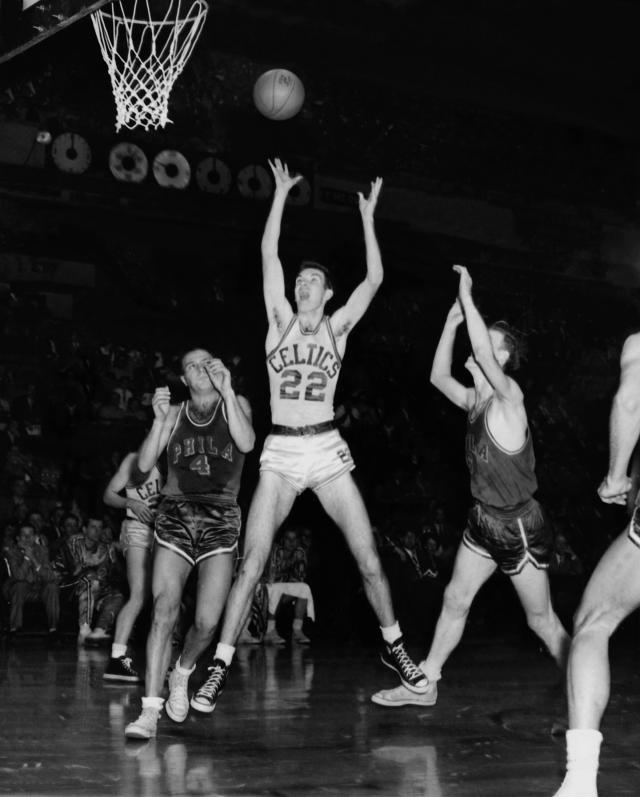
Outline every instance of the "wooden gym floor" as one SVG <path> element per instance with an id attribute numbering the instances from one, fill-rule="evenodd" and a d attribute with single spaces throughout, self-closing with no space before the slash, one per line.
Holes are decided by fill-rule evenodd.
<path id="1" fill-rule="evenodd" d="M 560 677 L 550 660 L 522 639 L 507 640 L 494 636 L 464 641 L 448 664 L 436 707 L 384 709 L 369 702 L 372 691 L 395 685 L 394 675 L 381 665 L 373 648 L 326 646 L 271 648 L 240 648 L 226 691 L 212 716 L 190 715 L 182 726 L 162 717 L 157 738 L 147 743 L 124 742 L 123 727 L 139 713 L 140 686 L 105 686 L 102 677 L 108 650 L 78 649 L 70 636 L 51 649 L 37 636 L 0 643 L 0 793 L 20 795 L 210 795 L 266 795 L 292 797 L 317 795 L 429 797 L 480 797 L 502 795 L 551 797 L 560 782 L 564 763 L 564 696 Z M 627 640 L 613 649 L 614 694 L 605 720 L 600 793 L 608 797 L 639 794 L 640 682 L 634 643 Z M 197 685 L 204 674 L 204 661 L 191 681 Z M 410 648 L 417 657 L 424 651 Z"/>

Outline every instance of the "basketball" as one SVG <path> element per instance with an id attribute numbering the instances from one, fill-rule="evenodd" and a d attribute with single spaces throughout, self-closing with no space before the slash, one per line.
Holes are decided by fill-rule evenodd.
<path id="1" fill-rule="evenodd" d="M 270 119 L 279 121 L 289 119 L 299 112 L 304 102 L 305 92 L 302 82 L 294 73 L 285 69 L 274 69 L 266 72 L 259 77 L 254 86 L 253 95 L 254 103 L 261 114 Z"/>

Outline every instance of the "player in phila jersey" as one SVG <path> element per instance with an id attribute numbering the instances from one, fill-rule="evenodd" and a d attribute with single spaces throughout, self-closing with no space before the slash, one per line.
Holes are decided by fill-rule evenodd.
<path id="1" fill-rule="evenodd" d="M 256 586 L 267 561 L 275 533 L 289 513 L 297 496 L 308 488 L 313 490 L 329 515 L 342 530 L 362 575 L 366 594 L 378 618 L 385 642 L 384 662 L 397 671 L 409 690 L 426 690 L 427 680 L 407 655 L 392 606 L 389 587 L 378 557 L 365 505 L 350 472 L 355 467 L 349 449 L 334 426 L 333 398 L 349 333 L 366 311 L 383 279 L 383 267 L 374 227 L 374 212 L 382 184 L 380 177 L 372 183 L 368 198 L 359 193 L 359 208 L 363 224 L 367 268 L 365 277 L 345 304 L 328 317 L 324 307 L 334 294 L 325 268 L 316 262 L 302 262 L 295 284 L 295 312 L 286 297 L 283 269 L 277 252 L 283 211 L 289 190 L 302 178 L 290 175 L 287 166 L 276 159 L 271 165 L 276 189 L 262 239 L 263 288 L 269 327 L 266 339 L 266 361 L 270 384 L 272 429 L 266 440 L 260 462 L 260 478 L 249 511 L 242 567 L 230 593 L 219 644 L 216 649 L 209 694 L 212 709 L 224 686 L 239 635 Z"/>
<path id="2" fill-rule="evenodd" d="M 160 711 L 164 705 L 167 715 L 176 722 L 184 722 L 190 706 L 208 714 L 208 703 L 198 699 L 197 692 L 189 702 L 187 686 L 198 658 L 211 642 L 221 616 L 232 580 L 240 528 L 240 513 L 237 500 L 245 454 L 252 450 L 255 440 L 249 403 L 234 391 L 229 371 L 224 364 L 207 350 L 198 348 L 186 352 L 181 361 L 183 383 L 188 387 L 190 399 L 178 405 L 171 405 L 169 387 L 156 388 L 152 402 L 154 417 L 153 425 L 138 453 L 138 469 L 144 473 L 149 472 L 166 449 L 167 474 L 155 520 L 155 547 L 152 578 L 153 611 L 151 628 L 147 643 L 146 687 L 140 717 L 125 728 L 125 735 L 130 738 L 149 738 L 155 735 Z M 194 621 L 186 635 L 183 649 L 169 678 L 169 696 L 166 703 L 161 696 L 170 658 L 172 633 L 178 616 L 183 589 L 194 566 L 199 570 Z"/>
<path id="3" fill-rule="evenodd" d="M 450 310 L 433 361 L 431 383 L 467 414 L 466 457 L 474 501 L 456 558 L 452 577 L 445 591 L 443 604 L 427 659 L 419 664 L 429 681 L 428 691 L 421 695 L 414 695 L 402 687 L 373 694 L 373 703 L 393 707 L 409 704 L 434 705 L 437 699 L 437 685 L 444 664 L 461 639 L 470 607 L 477 592 L 497 568 L 510 577 L 526 614 L 529 626 L 543 641 L 560 668 L 565 666 L 570 640 L 552 607 L 547 570 L 550 559 L 552 538 L 541 507 L 533 496 L 537 488 L 534 451 L 521 389 L 505 370 L 518 368 L 521 351 L 517 335 L 501 321 L 488 329 L 472 299 L 472 281 L 466 267 L 453 266 L 459 277 L 458 298 Z M 474 388 L 467 388 L 451 375 L 452 355 L 457 328 L 465 320 L 473 352 L 464 365 L 473 377 Z"/>
<path id="4" fill-rule="evenodd" d="M 126 516 L 122 523 L 120 542 L 126 563 L 129 597 L 117 616 L 110 660 L 103 675 L 104 680 L 137 683 L 143 680 L 133 667 L 131 658 L 127 654 L 127 644 L 134 624 L 150 594 L 151 553 L 153 548 L 155 513 L 164 479 L 155 465 L 142 481 L 133 481 L 139 470 L 137 466 L 137 452 L 133 451 L 125 456 L 104 491 L 103 500 L 109 506 L 126 510 Z M 95 631 L 88 635 L 87 640 L 95 636 Z"/>
<path id="5" fill-rule="evenodd" d="M 569 655 L 568 674 L 569 729 L 566 734 L 567 754 L 567 773 L 556 797 L 597 797 L 597 777 L 602 736 L 599 727 L 609 699 L 611 682 L 608 654 L 610 638 L 621 622 L 640 606 L 640 493 L 636 493 L 632 518 L 624 530 L 613 542 L 603 556 L 591 576 L 574 619 L 574 635 Z M 633 483 L 628 474 L 631 458 L 640 436 L 640 334 L 636 333 L 627 338 L 622 349 L 620 382 L 612 405 L 610 417 L 610 444 L 608 472 L 597 491 L 602 501 L 626 507 Z"/>

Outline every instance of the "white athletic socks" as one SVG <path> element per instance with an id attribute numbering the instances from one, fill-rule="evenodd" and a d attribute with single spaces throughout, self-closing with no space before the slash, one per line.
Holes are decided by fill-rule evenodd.
<path id="1" fill-rule="evenodd" d="M 235 647 L 224 643 L 218 643 L 216 649 L 214 656 L 215 659 L 221 659 L 229 667 L 231 663 L 235 652 Z"/>
<path id="2" fill-rule="evenodd" d="M 555 797 L 597 797 L 597 789 L 596 784 L 599 762 L 599 752 L 603 736 L 599 731 L 590 729 L 574 729 L 566 731 L 567 753 L 567 772 L 561 788 L 557 791 Z"/>
<path id="3" fill-rule="evenodd" d="M 402 635 L 402 633 L 398 622 L 396 621 L 393 625 L 385 627 L 380 627 L 382 635 L 384 640 L 387 644 L 391 644 L 398 640 Z"/>
<path id="4" fill-rule="evenodd" d="M 127 647 L 126 645 L 119 644 L 113 643 L 111 649 L 111 658 L 115 658 L 117 659 L 122 657 L 126 655 Z"/>
<path id="5" fill-rule="evenodd" d="M 165 702 L 164 698 L 156 696 L 143 696 L 141 700 L 142 700 L 142 708 L 153 708 L 157 710 L 157 711 L 161 711 Z"/>
<path id="6" fill-rule="evenodd" d="M 176 661 L 175 665 L 175 669 L 181 674 L 188 675 L 192 674 L 196 666 L 195 662 L 191 668 L 183 668 L 181 661 L 181 656 Z"/>

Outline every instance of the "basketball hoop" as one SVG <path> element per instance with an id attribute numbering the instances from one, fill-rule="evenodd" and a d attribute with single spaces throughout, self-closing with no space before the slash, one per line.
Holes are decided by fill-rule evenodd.
<path id="1" fill-rule="evenodd" d="M 107 65 L 116 106 L 116 129 L 141 127 L 146 130 L 162 127 L 171 121 L 168 117 L 168 101 L 173 84 L 182 71 L 193 50 L 204 25 L 208 11 L 208 4 L 203 0 L 166 0 L 162 10 L 153 18 L 152 0 L 116 0 L 112 4 L 93 13 L 91 18 L 104 60 Z"/>

